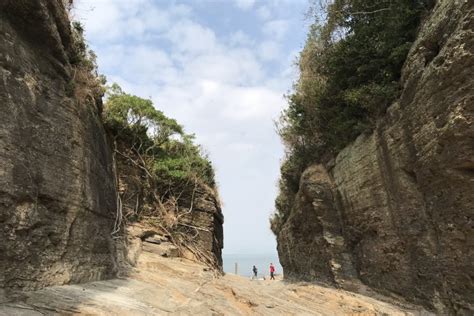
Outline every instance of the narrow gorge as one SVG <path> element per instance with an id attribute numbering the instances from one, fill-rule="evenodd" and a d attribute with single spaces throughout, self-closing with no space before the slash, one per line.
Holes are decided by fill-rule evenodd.
<path id="1" fill-rule="evenodd" d="M 474 313 L 474 0 L 384 0 L 377 4 L 364 0 L 331 0 L 327 11 L 307 14 L 318 21 L 326 19 L 326 25 L 313 24 L 299 60 L 300 78 L 295 84 L 277 127 L 287 151 L 282 164 L 276 208 L 270 222 L 284 274 L 270 281 L 259 266 L 261 278 L 248 278 L 223 272 L 224 214 L 213 163 L 182 125 L 159 110 L 152 101 L 129 93 L 99 74 L 96 57 L 85 38 L 83 25 L 72 18 L 71 0 L 0 0 L 0 237 L 0 315 L 470 315 Z M 268 100 L 257 94 L 265 89 L 251 87 L 243 99 Z M 212 90 L 229 85 L 206 81 L 202 90 Z M 238 142 L 234 147 L 241 151 L 257 147 Z M 252 235 L 251 225 L 245 225 L 238 233 Z M 248 109 L 248 113 L 238 113 L 239 118 L 266 110 Z M 206 117 L 206 124 L 214 124 L 220 117 Z M 232 45 L 246 38 L 237 32 Z M 266 90 L 262 93 L 273 101 L 278 99 Z M 282 85 L 269 79 L 265 87 Z M 228 225 L 226 229 L 238 229 L 238 225 Z M 266 31 L 276 37 L 277 30 Z"/>

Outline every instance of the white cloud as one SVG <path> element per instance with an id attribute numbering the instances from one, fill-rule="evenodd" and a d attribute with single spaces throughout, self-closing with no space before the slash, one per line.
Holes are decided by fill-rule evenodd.
<path id="1" fill-rule="evenodd" d="M 268 61 L 277 60 L 280 56 L 280 47 L 278 43 L 274 41 L 270 40 L 271 41 L 266 41 L 262 42 L 259 46 L 259 54 L 262 59 L 266 61 Z"/>
<path id="2" fill-rule="evenodd" d="M 283 105 L 284 101 L 280 94 L 266 88 L 246 88 L 224 87 L 223 92 L 227 103 L 222 112 L 224 117 L 230 119 L 245 120 L 254 119 L 259 120 L 271 118 L 278 114 Z"/>
<path id="3" fill-rule="evenodd" d="M 254 41 L 247 34 L 240 30 L 237 31 L 232 33 L 229 37 L 229 43 L 231 46 L 242 47 L 246 46 L 253 45 Z"/>
<path id="4" fill-rule="evenodd" d="M 149 33 L 159 33 L 169 29 L 172 22 L 181 19 L 185 19 L 189 17 L 192 11 L 189 6 L 181 4 L 175 4 L 171 5 L 165 10 L 158 9 L 152 0 L 79 0 L 75 2 L 75 14 L 86 26 L 86 35 L 89 40 L 96 40 L 113 42 L 129 36 L 140 38 Z"/>
<path id="5" fill-rule="evenodd" d="M 117 82 L 128 92 L 153 100 L 156 107 L 185 126 L 186 131 L 196 133 L 197 139 L 209 152 L 217 171 L 218 180 L 225 205 L 226 222 L 233 226 L 242 216 L 240 212 L 245 208 L 244 215 L 257 217 L 267 235 L 268 211 L 272 208 L 280 155 L 282 150 L 278 136 L 274 133 L 273 121 L 285 106 L 285 101 L 282 96 L 290 86 L 293 76 L 290 57 L 295 54 L 283 45 L 288 37 L 289 23 L 286 19 L 294 4 L 291 0 L 286 4 L 277 5 L 271 1 L 259 6 L 255 15 L 247 14 L 258 23 L 253 29 L 243 22 L 233 29 L 223 31 L 210 23 L 200 23 L 199 10 L 194 1 L 185 2 L 189 5 L 150 0 L 78 0 L 77 14 L 85 26 L 87 38 L 98 55 L 99 69 L 107 75 L 110 82 Z M 256 7 L 256 0 L 235 0 L 233 10 L 249 10 Z M 226 241 L 232 240 L 232 230 L 226 228 Z M 242 205 L 242 195 L 249 200 Z M 199 6 L 212 5 L 204 1 Z M 275 12 L 282 12 L 286 15 L 280 16 Z"/>
<path id="6" fill-rule="evenodd" d="M 184 19 L 175 22 L 172 28 L 167 32 L 166 37 L 172 42 L 173 46 L 178 52 L 185 53 L 196 54 L 208 52 L 216 50 L 216 38 L 214 32 L 210 29 L 200 25 L 190 20 Z"/>
<path id="7" fill-rule="evenodd" d="M 273 21 L 266 22 L 263 27 L 262 31 L 266 36 L 271 37 L 276 40 L 280 40 L 285 37 L 288 31 L 289 27 L 289 22 L 286 20 L 271 20 Z"/>
<path id="8" fill-rule="evenodd" d="M 99 2 L 95 3 L 91 1 L 82 0 L 76 4 L 76 15 L 80 15 L 80 20 L 86 24 L 86 33 L 89 40 L 97 35 L 102 34 L 102 39 L 105 40 L 119 37 L 120 31 L 117 25 L 121 17 L 121 12 L 120 7 L 113 5 L 110 7 L 108 1 Z M 112 25 L 116 27 L 109 27 Z"/>
<path id="9" fill-rule="evenodd" d="M 251 9 L 254 5 L 255 4 L 255 0 L 234 0 L 237 7 L 243 10 L 247 10 Z"/>
<path id="10" fill-rule="evenodd" d="M 271 12 L 268 6 L 263 5 L 259 7 L 256 12 L 257 12 L 258 17 L 262 19 L 263 20 L 268 20 L 271 16 Z"/>

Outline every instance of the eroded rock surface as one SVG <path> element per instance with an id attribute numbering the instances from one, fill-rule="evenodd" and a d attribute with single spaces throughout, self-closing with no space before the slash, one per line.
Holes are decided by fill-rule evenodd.
<path id="1" fill-rule="evenodd" d="M 181 247 L 180 255 L 189 259 L 193 259 L 207 263 L 218 268 L 222 267 L 223 229 L 224 216 L 221 209 L 221 205 L 216 190 L 204 184 L 196 184 L 193 190 L 183 189 L 171 196 L 165 196 L 166 192 L 156 188 L 156 183 L 149 177 L 144 169 L 139 167 L 129 159 L 118 153 L 115 157 L 119 182 L 118 184 L 123 216 L 130 218 L 128 222 L 144 226 L 142 230 L 149 230 L 164 233 L 159 227 L 166 227 L 172 235 L 184 235 L 188 241 L 183 241 L 182 245 L 188 245 L 199 251 L 202 256 L 198 257 L 185 247 Z M 129 240 L 137 235 L 136 231 L 131 234 L 128 228 L 127 244 L 134 243 Z M 122 144 L 118 146 L 122 152 L 125 146 Z M 158 225 L 153 225 L 153 221 L 159 221 Z M 131 214 L 139 214 L 136 219 Z M 157 203 L 160 199 L 164 203 Z"/>
<path id="2" fill-rule="evenodd" d="M 196 239 L 196 246 L 210 258 L 215 261 L 218 266 L 222 266 L 222 250 L 224 246 L 224 240 L 223 227 L 224 219 L 219 198 L 216 193 L 216 191 L 208 187 L 200 187 L 195 195 L 196 200 L 192 212 L 188 212 L 182 219 L 182 223 L 195 228 L 190 232 L 193 234 L 197 234 Z"/>
<path id="3" fill-rule="evenodd" d="M 289 277 L 328 281 L 342 286 L 355 278 L 383 292 L 402 296 L 409 300 L 423 304 L 443 314 L 471 314 L 474 310 L 474 246 L 474 128 L 473 124 L 474 98 L 474 1 L 440 0 L 423 26 L 404 67 L 402 83 L 404 88 L 400 100 L 389 109 L 387 114 L 371 135 L 363 135 L 343 150 L 332 163 L 310 167 L 302 176 L 298 195 L 293 209 L 278 236 L 278 250 L 285 273 Z"/>
<path id="4" fill-rule="evenodd" d="M 136 263 L 142 247 L 142 237 L 132 232 L 135 227 L 126 227 L 127 222 L 117 203 L 118 197 L 122 193 L 124 210 L 145 207 L 147 197 L 143 192 L 146 178 L 138 168 L 124 168 L 124 160 L 114 159 L 111 142 L 108 138 L 101 119 L 102 104 L 100 91 L 94 83 L 97 78 L 93 70 L 80 68 L 82 62 L 90 62 L 81 50 L 81 34 L 73 31 L 63 0 L 2 0 L 0 5 L 0 108 L 3 114 L 0 118 L 0 302 L 17 290 L 31 290 L 47 286 L 104 279 L 126 274 Z M 191 211 L 182 217 L 181 224 L 191 227 L 197 248 L 212 259 L 214 266 L 222 266 L 221 251 L 223 244 L 222 222 L 223 218 L 216 192 L 204 188 L 196 192 L 196 200 Z M 130 197 L 123 193 L 124 186 L 129 188 Z M 168 246 L 168 256 L 177 255 Z"/>
<path id="5" fill-rule="evenodd" d="M 300 189 L 297 195 L 295 206 L 286 223 L 280 232 L 278 247 L 281 265 L 285 268 L 285 277 L 290 279 L 294 278 L 313 279 L 328 282 L 338 281 L 343 282 L 357 277 L 351 261 L 341 229 L 342 225 L 342 219 L 337 209 L 334 187 L 326 170 L 323 166 L 318 165 L 307 169 L 301 177 Z M 305 253 L 305 259 L 301 260 L 301 255 Z"/>
<path id="6" fill-rule="evenodd" d="M 381 297 L 377 299 L 340 290 L 309 284 L 287 284 L 282 281 L 258 281 L 232 275 L 217 278 L 206 266 L 181 258 L 165 258 L 154 251 L 153 247 L 160 248 L 150 242 L 149 251 L 144 251 L 138 259 L 137 268 L 126 278 L 94 282 L 78 285 L 55 286 L 27 293 L 19 300 L 0 303 L 0 314 L 15 315 L 63 315 L 72 314 L 95 315 L 312 315 L 430 315 L 421 308 L 407 305 L 401 305 L 395 301 Z"/>
<path id="7" fill-rule="evenodd" d="M 49 285 L 101 279 L 114 275 L 114 266 L 110 234 L 113 226 L 115 207 L 115 193 L 110 152 L 100 118 L 100 102 L 92 97 L 80 102 L 74 97 L 75 82 L 74 77 L 75 71 L 70 62 L 73 53 L 70 23 L 61 1 L 35 0 L 6 0 L 0 2 L 0 106 L 2 114 L 0 118 L 0 289 L 32 289 Z"/>

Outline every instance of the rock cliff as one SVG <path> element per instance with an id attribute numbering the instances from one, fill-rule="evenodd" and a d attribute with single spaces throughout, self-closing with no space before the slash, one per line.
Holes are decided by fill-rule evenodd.
<path id="1" fill-rule="evenodd" d="M 474 309 L 474 255 L 473 251 L 474 239 L 474 129 L 473 125 L 474 81 L 474 5 L 473 1 L 440 0 L 424 23 L 405 63 L 402 80 L 403 91 L 399 100 L 391 106 L 372 134 L 359 136 L 357 140 L 340 152 L 335 160 L 310 167 L 302 175 L 295 204 L 277 236 L 280 259 L 287 278 L 319 280 L 347 287 L 360 281 L 380 291 L 401 296 L 413 302 L 420 303 L 443 314 L 470 314 Z"/>
<path id="2" fill-rule="evenodd" d="M 117 221 L 119 182 L 130 183 L 135 171 L 115 166 L 113 151 L 101 118 L 102 107 L 101 92 L 98 88 L 94 71 L 82 69 L 78 49 L 84 51 L 86 47 L 72 27 L 62 0 L 6 0 L 0 2 L 0 106 L 3 114 L 0 118 L 0 300 L 14 290 L 28 290 L 54 285 L 104 279 L 115 276 L 123 266 L 130 266 L 125 263 L 127 253 L 138 254 L 133 248 L 144 236 L 131 234 L 126 238 L 126 222 Z M 222 215 L 216 195 L 205 192 L 198 196 L 194 210 L 182 218 L 183 222 L 202 231 L 196 239 L 198 248 L 213 257 L 217 265 L 221 265 L 222 231 Z"/>
<path id="3" fill-rule="evenodd" d="M 73 40 L 68 17 L 61 1 L 2 1 L 0 5 L 0 105 L 2 113 L 0 123 L 0 288 L 13 289 L 30 289 L 49 285 L 100 279 L 112 276 L 114 271 L 110 234 L 113 226 L 115 210 L 115 188 L 112 170 L 112 156 L 107 144 L 99 113 L 100 101 L 90 97 L 83 101 L 76 98 L 74 90 L 78 88 L 88 90 L 88 86 L 78 87 L 74 79 L 75 69 L 70 63 L 73 56 Z"/>
<path id="4" fill-rule="evenodd" d="M 173 239 L 179 248 L 180 255 L 189 259 L 197 260 L 218 268 L 222 268 L 223 226 L 224 220 L 219 199 L 215 190 L 204 184 L 196 185 L 190 193 L 188 188 L 181 190 L 178 197 L 172 196 L 167 198 L 164 194 L 157 189 L 155 181 L 147 176 L 147 170 L 133 162 L 140 159 L 135 154 L 125 149 L 128 145 L 123 143 L 116 146 L 120 149 L 115 156 L 118 178 L 118 184 L 121 208 L 121 212 L 132 227 L 129 231 L 127 239 L 130 244 L 134 243 L 133 239 L 154 234 L 164 234 Z M 134 249 L 125 251 L 134 258 Z M 122 152 L 129 152 L 126 156 L 119 154 Z M 135 224 L 140 227 L 137 231 Z M 135 215 L 139 219 L 134 219 Z M 130 263 L 134 264 L 134 259 Z"/>

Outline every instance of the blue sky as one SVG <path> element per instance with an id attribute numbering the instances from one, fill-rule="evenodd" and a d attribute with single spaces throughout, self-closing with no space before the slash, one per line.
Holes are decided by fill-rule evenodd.
<path id="1" fill-rule="evenodd" d="M 206 0 L 198 1 L 130 0 L 76 0 L 75 18 L 84 24 L 88 43 L 98 56 L 99 71 L 107 76 L 109 82 L 117 82 L 129 93 L 152 99 L 156 107 L 185 126 L 187 132 L 196 134 L 197 142 L 204 146 L 215 166 L 225 217 L 224 253 L 275 253 L 275 239 L 269 228 L 269 217 L 272 212 L 277 189 L 280 162 L 283 156 L 283 148 L 275 132 L 274 121 L 286 104 L 283 96 L 290 88 L 298 73 L 293 63 L 305 40 L 308 22 L 303 18 L 309 5 L 308 0 Z"/>

